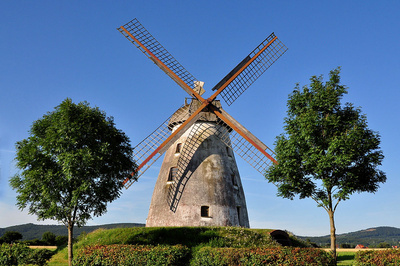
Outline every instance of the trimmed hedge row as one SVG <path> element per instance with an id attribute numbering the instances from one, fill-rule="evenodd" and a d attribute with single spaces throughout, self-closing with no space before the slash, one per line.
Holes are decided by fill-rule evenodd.
<path id="1" fill-rule="evenodd" d="M 217 266 L 232 265 L 307 265 L 311 266 L 316 265 L 329 265 L 333 263 L 333 258 L 331 254 L 322 250 L 310 248 L 221 248 L 203 247 L 193 254 L 190 264 L 194 266 L 201 265 L 213 265 Z M 190 250 L 186 247 L 181 245 L 171 246 L 155 246 L 133 245 L 97 245 L 93 246 L 88 246 L 78 251 L 74 259 L 74 265 L 93 266 L 124 265 L 189 265 Z"/>
<path id="2" fill-rule="evenodd" d="M 186 247 L 181 245 L 170 246 L 128 245 L 116 245 L 102 245 L 88 246 L 78 251 L 73 260 L 73 265 L 92 266 L 100 266 L 119 265 L 121 266 L 128 265 L 186 265 L 188 262 L 190 250 Z"/>
<path id="3" fill-rule="evenodd" d="M 45 249 L 31 249 L 27 246 L 23 244 L 19 243 L 13 244 L 9 244 L 3 243 L 0 247 L 0 265 L 4 266 L 19 265 L 27 265 L 25 264 L 34 265 L 45 265 L 47 261 L 51 258 L 54 253 L 53 251 Z"/>
<path id="4" fill-rule="evenodd" d="M 238 265 L 312 265 L 324 265 L 324 266 L 333 264 L 333 257 L 330 253 L 314 248 L 237 248 L 239 249 L 231 248 L 216 248 L 204 247 L 195 254 L 191 264 L 195 266 L 200 265 L 213 265 L 217 266 Z"/>
<path id="5" fill-rule="evenodd" d="M 355 256 L 355 260 L 357 264 L 358 265 L 362 266 L 366 265 L 370 266 L 371 265 L 381 266 L 386 265 L 400 265 L 400 250 L 398 249 L 389 249 L 385 250 L 365 250 L 357 252 Z"/>

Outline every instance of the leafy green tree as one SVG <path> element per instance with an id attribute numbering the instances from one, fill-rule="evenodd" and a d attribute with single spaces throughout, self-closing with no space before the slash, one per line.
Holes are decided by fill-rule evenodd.
<path id="1" fill-rule="evenodd" d="M 55 242 L 56 240 L 56 245 L 59 247 L 65 245 L 67 245 L 68 241 L 68 236 L 66 235 L 58 235 L 60 236 L 56 236 Z"/>
<path id="2" fill-rule="evenodd" d="M 382 242 L 378 244 L 377 247 L 378 248 L 391 248 L 392 247 L 389 243 L 385 242 Z"/>
<path id="3" fill-rule="evenodd" d="M 16 242 L 14 241 L 20 240 L 24 237 L 23 236 L 20 232 L 14 231 L 6 231 L 2 237 L 3 242 L 6 243 L 10 244 Z"/>
<path id="4" fill-rule="evenodd" d="M 42 239 L 42 240 L 45 244 L 50 245 L 55 245 L 56 241 L 56 235 L 53 233 L 49 231 L 48 231 L 44 233 L 43 232 Z"/>
<path id="5" fill-rule="evenodd" d="M 91 108 L 86 101 L 75 105 L 70 99 L 66 99 L 52 111 L 33 123 L 30 129 L 28 138 L 16 143 L 16 160 L 20 173 L 10 179 L 10 184 L 17 192 L 17 206 L 21 209 L 28 208 L 30 214 L 36 214 L 39 220 L 52 219 L 63 223 L 68 229 L 68 245 L 69 265 L 73 257 L 72 248 L 73 229 L 75 225 L 81 226 L 94 216 L 99 216 L 105 213 L 107 204 L 120 196 L 123 180 L 135 169 L 135 164 L 131 159 L 132 151 L 128 137 L 120 130 L 116 128 L 112 117 L 107 117 L 105 113 L 97 108 Z"/>
<path id="6" fill-rule="evenodd" d="M 368 129 L 366 116 L 362 114 L 360 109 L 347 102 L 343 107 L 340 102 L 347 90 L 346 86 L 340 85 L 340 68 L 330 71 L 330 80 L 323 84 L 323 77 L 312 76 L 310 87 L 305 86 L 301 91 L 297 83 L 294 91 L 289 95 L 287 117 L 285 118 L 284 133 L 277 137 L 275 151 L 278 164 L 270 167 L 266 174 L 267 180 L 275 184 L 278 189 L 278 196 L 291 199 L 298 195 L 300 199 L 311 198 L 328 213 L 330 222 L 331 248 L 336 258 L 336 232 L 334 218 L 335 211 L 340 202 L 348 199 L 354 192 L 376 192 L 379 187 L 379 183 L 384 183 L 386 179 L 386 174 L 378 169 L 384 157 L 380 148 L 380 137 L 378 133 Z"/>

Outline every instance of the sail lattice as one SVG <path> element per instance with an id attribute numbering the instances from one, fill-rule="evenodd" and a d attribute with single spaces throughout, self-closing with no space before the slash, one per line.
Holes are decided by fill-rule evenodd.
<path id="1" fill-rule="evenodd" d="M 173 127 L 180 124 L 172 123 L 171 124 L 171 120 L 176 121 L 184 121 L 188 115 L 189 109 L 182 106 L 174 114 L 169 117 L 155 130 L 135 147 L 133 153 L 133 158 L 139 167 L 136 177 L 128 180 L 125 184 L 125 188 L 129 188 L 140 177 L 163 153 L 167 147 L 165 147 L 162 151 L 151 157 L 151 155 L 171 134 Z M 144 163 L 145 160 L 150 157 L 152 158 L 148 162 Z M 173 143 L 167 143 L 170 145 Z"/>
<path id="2" fill-rule="evenodd" d="M 249 61 L 253 59 L 258 53 L 266 47 L 265 50 L 260 53 L 257 58 L 256 58 L 234 79 L 232 81 L 220 94 L 226 103 L 230 105 L 256 80 L 281 56 L 287 51 L 287 47 L 272 33 L 241 62 L 239 65 L 244 64 Z M 214 90 L 219 88 L 213 88 Z"/>
<path id="3" fill-rule="evenodd" d="M 174 73 L 184 82 L 193 89 L 195 89 L 194 82 L 198 80 L 184 68 L 163 46 L 149 33 L 137 19 L 132 20 L 121 27 L 117 28 L 122 34 L 140 50 L 150 59 L 162 69 L 169 76 L 176 81 L 171 75 L 171 73 L 167 71 L 162 67 L 158 64 L 157 59 L 161 61 L 165 65 Z M 131 36 L 122 28 L 124 28 L 133 36 Z M 178 81 L 178 85 L 182 86 L 181 85 Z"/>

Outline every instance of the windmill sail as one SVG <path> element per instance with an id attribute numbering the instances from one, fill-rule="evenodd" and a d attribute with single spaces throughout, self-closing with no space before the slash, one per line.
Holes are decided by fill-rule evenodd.
<path id="1" fill-rule="evenodd" d="M 169 117 L 155 130 L 147 137 L 136 146 L 133 151 L 133 158 L 138 166 L 137 170 L 137 176 L 134 178 L 127 178 L 124 183 L 125 188 L 129 188 L 153 163 L 159 159 L 159 158 L 169 146 L 172 142 L 167 143 L 164 147 L 160 149 L 160 146 L 171 136 L 172 132 L 172 126 L 175 126 L 170 124 L 171 119 L 181 120 L 186 119 L 189 115 L 189 109 L 180 107 L 174 114 Z"/>
<path id="2" fill-rule="evenodd" d="M 260 76 L 282 55 L 287 51 L 287 47 L 272 33 L 243 60 L 226 76 L 211 90 L 217 90 L 237 73 L 242 70 L 226 87 L 220 94 L 226 103 L 230 105 Z"/>
<path id="3" fill-rule="evenodd" d="M 118 28 L 117 29 L 131 42 L 159 67 L 180 86 L 192 96 L 192 92 L 187 87 L 187 86 L 194 90 L 196 89 L 195 82 L 198 80 L 184 68 L 162 45 L 147 31 L 137 19 L 133 19 L 133 20 Z M 201 95 L 204 91 L 201 90 L 196 92 Z"/>

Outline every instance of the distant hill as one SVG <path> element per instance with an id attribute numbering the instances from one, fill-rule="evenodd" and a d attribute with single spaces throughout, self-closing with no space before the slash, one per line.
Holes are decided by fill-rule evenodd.
<path id="1" fill-rule="evenodd" d="M 393 227 L 376 227 L 363 230 L 342 234 L 337 235 L 337 244 L 347 244 L 354 245 L 361 244 L 365 246 L 376 246 L 377 244 L 385 242 L 391 245 L 395 245 L 399 246 L 400 242 L 400 229 Z M 330 243 L 330 237 L 328 234 L 327 236 L 315 237 L 305 237 L 300 236 L 298 237 L 304 240 L 309 239 L 310 241 L 322 246 Z"/>
<path id="2" fill-rule="evenodd" d="M 59 235 L 67 235 L 68 233 L 67 228 L 63 225 L 40 225 L 29 223 L 27 224 L 12 226 L 5 228 L 0 228 L 0 237 L 3 236 L 6 231 L 16 231 L 20 232 L 23 236 L 23 240 L 41 239 L 44 232 L 51 232 L 58 236 Z M 89 233 L 100 228 L 108 229 L 117 228 L 140 227 L 146 226 L 144 224 L 134 223 L 118 223 L 114 224 L 109 224 L 94 226 L 86 226 L 80 227 L 74 226 L 74 237 L 79 236 L 83 232 Z"/>

